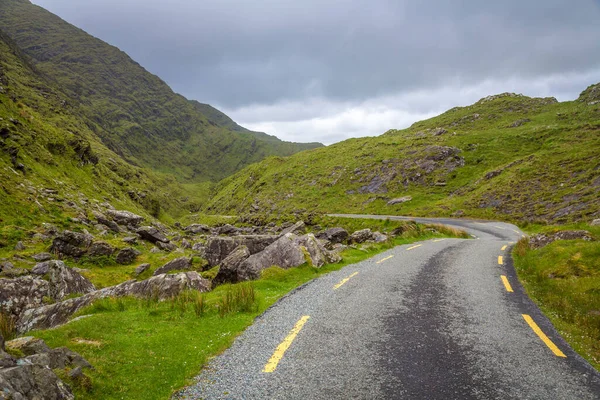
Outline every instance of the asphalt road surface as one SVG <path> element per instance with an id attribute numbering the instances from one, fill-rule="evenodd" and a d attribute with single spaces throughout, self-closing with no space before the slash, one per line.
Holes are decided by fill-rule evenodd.
<path id="1" fill-rule="evenodd" d="M 515 226 L 505 223 L 442 219 L 415 219 L 420 222 L 432 222 L 458 226 L 475 237 L 471 240 L 451 239 L 431 240 L 398 247 L 315 280 L 288 295 L 265 313 L 237 339 L 231 348 L 211 361 L 198 377 L 196 382 L 175 397 L 187 399 L 600 399 L 600 374 L 570 348 L 547 319 L 525 294 L 516 277 L 510 255 L 511 246 L 524 234 Z"/>

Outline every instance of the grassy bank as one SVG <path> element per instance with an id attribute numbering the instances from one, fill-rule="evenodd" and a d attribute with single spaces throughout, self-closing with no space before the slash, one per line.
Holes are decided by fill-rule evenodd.
<path id="1" fill-rule="evenodd" d="M 453 236 L 456 232 L 435 228 L 419 226 L 408 230 L 403 235 L 385 243 L 371 245 L 366 249 L 346 249 L 343 254 L 344 261 L 338 264 L 331 264 L 318 269 L 307 266 L 285 270 L 273 267 L 265 271 L 261 279 L 248 283 L 220 286 L 211 292 L 201 296 L 187 294 L 171 300 L 162 302 L 136 299 L 104 300 L 82 312 L 91 316 L 52 330 L 33 332 L 35 336 L 42 338 L 52 347 L 67 346 L 79 352 L 95 366 L 95 370 L 87 372 L 92 381 L 91 389 L 71 382 L 79 399 L 165 399 L 175 390 L 189 383 L 211 357 L 225 350 L 241 332 L 252 323 L 254 319 L 292 289 L 322 275 L 373 256 L 394 246 L 435 237 Z M 398 222 L 379 222 L 393 228 Z"/>
<path id="2" fill-rule="evenodd" d="M 560 333 L 578 353 L 588 360 L 596 369 L 600 369 L 600 242 L 596 241 L 588 242 L 580 240 L 557 241 L 545 247 L 535 250 L 531 249 L 527 239 L 521 239 L 514 248 L 513 255 L 516 269 L 520 279 L 528 294 L 549 318 Z M 595 238 L 600 238 L 600 227 L 577 225 L 568 228 L 586 229 L 591 232 Z M 546 232 L 557 231 L 557 227 L 548 227 L 534 230 Z M 562 226 L 560 230 L 567 229 Z"/>

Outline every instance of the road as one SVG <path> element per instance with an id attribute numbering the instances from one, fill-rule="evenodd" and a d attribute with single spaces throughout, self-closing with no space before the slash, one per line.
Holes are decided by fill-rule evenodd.
<path id="1" fill-rule="evenodd" d="M 524 234 L 515 226 L 505 223 L 444 219 L 415 219 L 420 222 L 432 222 L 458 226 L 475 237 L 471 240 L 452 239 L 432 240 L 400 246 L 312 281 L 284 298 L 264 314 L 236 340 L 232 347 L 211 361 L 195 383 L 177 396 L 187 399 L 545 399 L 600 399 L 600 374 L 569 347 L 547 319 L 525 294 L 516 277 L 510 255 L 511 246 Z"/>

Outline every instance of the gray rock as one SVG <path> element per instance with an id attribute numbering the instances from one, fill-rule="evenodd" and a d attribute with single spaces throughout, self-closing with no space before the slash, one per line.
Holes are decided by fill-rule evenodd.
<path id="1" fill-rule="evenodd" d="M 133 248 L 125 248 L 121 250 L 117 253 L 116 260 L 117 264 L 125 265 L 129 264 L 135 261 L 135 259 L 142 253 L 137 250 Z"/>
<path id="2" fill-rule="evenodd" d="M 350 235 L 349 240 L 350 243 L 362 243 L 373 239 L 373 234 L 371 230 L 367 228 L 360 230 L 356 231 Z"/>
<path id="3" fill-rule="evenodd" d="M 119 233 L 121 230 L 118 224 L 115 222 L 109 219 L 104 215 L 100 213 L 96 212 L 93 212 L 94 216 L 98 222 L 100 224 L 117 233 Z"/>
<path id="4" fill-rule="evenodd" d="M 219 270 L 213 282 L 220 283 L 228 282 L 233 283 L 240 281 L 238 274 L 238 268 L 251 254 L 246 245 L 240 245 L 229 254 L 220 264 Z"/>
<path id="5" fill-rule="evenodd" d="M 22 241 L 19 241 L 15 246 L 14 250 L 18 251 L 22 251 L 26 249 L 26 248 Z"/>
<path id="6" fill-rule="evenodd" d="M 42 252 L 34 255 L 32 257 L 35 261 L 40 262 L 48 261 L 52 259 L 52 255 L 51 254 L 46 252 Z"/>
<path id="7" fill-rule="evenodd" d="M 538 234 L 533 236 L 529 238 L 529 244 L 532 249 L 538 249 L 544 247 L 557 240 L 581 240 L 590 241 L 594 240 L 590 232 L 583 230 L 569 230 L 565 231 L 561 231 L 553 234 Z"/>
<path id="8" fill-rule="evenodd" d="M 115 251 L 115 249 L 107 243 L 105 242 L 95 242 L 93 243 L 92 243 L 88 250 L 88 255 L 93 257 L 102 256 L 111 256 Z"/>
<path id="9" fill-rule="evenodd" d="M 386 203 L 388 204 L 386 205 L 390 205 L 401 204 L 412 200 L 412 196 L 405 196 L 404 197 L 396 198 L 392 199 Z"/>
<path id="10" fill-rule="evenodd" d="M 96 290 L 93 284 L 79 273 L 68 267 L 61 261 L 54 260 L 49 262 L 50 264 L 48 272 L 48 276 L 49 286 L 48 295 L 55 300 L 59 301 L 72 294 L 85 294 L 90 293 Z"/>
<path id="11" fill-rule="evenodd" d="M 310 257 L 312 266 L 318 268 L 324 265 L 327 261 L 327 250 L 321 245 L 313 234 L 308 234 L 297 238 L 296 243 L 297 243 L 306 249 Z"/>
<path id="12" fill-rule="evenodd" d="M 156 242 L 155 245 L 160 249 L 167 252 L 171 252 L 176 250 L 177 248 L 177 246 L 175 244 L 171 243 Z"/>
<path id="13" fill-rule="evenodd" d="M 592 226 L 600 226 L 600 219 L 595 219 L 589 224 Z"/>
<path id="14" fill-rule="evenodd" d="M 14 315 L 19 315 L 24 310 L 30 308 L 38 307 L 44 304 L 44 297 L 48 296 L 49 286 L 48 282 L 37 277 L 27 276 L 11 279 L 0 279 L 0 308 L 6 313 Z"/>
<path id="15" fill-rule="evenodd" d="M 305 256 L 300 245 L 296 243 L 297 236 L 291 233 L 287 233 L 260 252 L 256 254 L 252 255 L 241 264 L 238 269 L 238 276 L 239 280 L 246 280 L 255 279 L 259 277 L 262 270 L 272 266 L 278 266 L 285 269 L 298 266 L 306 262 Z"/>
<path id="16" fill-rule="evenodd" d="M 52 260 L 51 261 L 47 261 L 41 262 L 36 264 L 31 271 L 32 274 L 42 276 L 48 273 Z"/>
<path id="17" fill-rule="evenodd" d="M 210 266 L 215 266 L 220 264 L 233 250 L 242 245 L 247 247 L 251 255 L 261 252 L 268 246 L 277 240 L 278 236 L 272 235 L 240 235 L 233 237 L 221 237 L 213 236 L 208 239 L 204 252 L 204 256 L 207 260 Z"/>
<path id="18" fill-rule="evenodd" d="M 151 264 L 147 263 L 143 263 L 145 264 L 142 264 L 137 267 L 136 268 L 134 272 L 134 276 L 136 276 L 136 277 L 140 275 L 151 267 Z"/>
<path id="19" fill-rule="evenodd" d="M 194 224 L 190 225 L 184 229 L 185 231 L 194 234 L 209 234 L 211 231 L 210 227 L 206 225 L 200 224 Z"/>
<path id="20" fill-rule="evenodd" d="M 181 244 L 181 248 L 186 249 L 191 249 L 192 246 L 190 242 L 186 239 L 182 239 Z"/>
<path id="21" fill-rule="evenodd" d="M 132 245 L 137 244 L 137 237 L 129 236 L 131 237 L 126 237 L 122 239 L 122 241 L 128 244 Z"/>
<path id="22" fill-rule="evenodd" d="M 180 257 L 172 260 L 156 270 L 153 275 L 155 276 L 157 275 L 164 274 L 170 271 L 177 270 L 185 270 L 190 269 L 192 264 L 190 258 L 186 257 Z"/>
<path id="23" fill-rule="evenodd" d="M 13 264 L 12 263 L 8 261 L 3 261 L 5 262 L 0 262 L 0 272 L 7 271 L 5 270 L 10 270 L 15 268 Z"/>
<path id="24" fill-rule="evenodd" d="M 61 381 L 53 371 L 49 368 L 37 365 L 21 365 L 16 367 L 0 369 L 0 393 L 2 399 L 6 399 L 23 400 L 27 399 L 38 400 L 71 400 L 75 398 L 68 385 Z"/>
<path id="25" fill-rule="evenodd" d="M 305 224 L 303 221 L 299 221 L 287 228 L 286 228 L 280 232 L 280 236 L 283 236 L 289 233 L 297 234 L 301 234 L 304 233 L 305 229 Z"/>
<path id="26" fill-rule="evenodd" d="M 320 233 L 316 236 L 320 239 L 323 239 L 328 241 L 332 243 L 332 244 L 341 243 L 348 239 L 349 235 L 347 231 L 343 228 L 339 227 L 333 227 L 335 228 L 330 228 Z"/>
<path id="27" fill-rule="evenodd" d="M 168 243 L 169 241 L 166 236 L 157 229 L 158 228 L 147 226 L 138 228 L 135 232 L 143 239 L 155 244 L 158 242 Z"/>
<path id="28" fill-rule="evenodd" d="M 108 216 L 110 216 L 117 224 L 135 227 L 139 226 L 144 220 L 144 218 L 140 216 L 128 211 L 114 210 L 107 210 L 106 212 Z"/>
<path id="29" fill-rule="evenodd" d="M 221 226 L 214 229 L 214 233 L 218 235 L 235 235 L 240 233 L 240 228 L 238 228 L 234 226 L 229 224 L 226 224 Z"/>
<path id="30" fill-rule="evenodd" d="M 377 231 L 375 232 L 373 232 L 372 238 L 371 240 L 377 243 L 379 243 L 384 242 L 388 240 L 388 236 Z"/>
<path id="31" fill-rule="evenodd" d="M 52 241 L 51 252 L 74 257 L 80 257 L 85 254 L 87 250 L 93 241 L 94 237 L 88 234 L 69 231 L 65 230 Z"/>
<path id="32" fill-rule="evenodd" d="M 432 136 L 439 136 L 447 132 L 447 130 L 442 128 L 436 128 L 436 129 L 432 131 Z"/>
<path id="33" fill-rule="evenodd" d="M 6 342 L 6 347 L 10 349 L 17 350 L 28 356 L 36 354 L 45 353 L 49 352 L 51 350 L 49 346 L 41 339 L 31 336 L 22 337 Z"/>

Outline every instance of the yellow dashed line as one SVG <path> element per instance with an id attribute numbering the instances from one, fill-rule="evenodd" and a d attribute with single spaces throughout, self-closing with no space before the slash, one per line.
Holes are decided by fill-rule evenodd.
<path id="1" fill-rule="evenodd" d="M 504 285 L 507 292 L 513 292 L 513 290 L 508 279 L 505 275 L 501 275 L 501 279 Z"/>
<path id="2" fill-rule="evenodd" d="M 529 315 L 522 314 L 523 317 L 528 324 L 531 328 L 550 349 L 556 356 L 566 358 L 566 355 L 550 340 L 533 320 Z"/>
<path id="3" fill-rule="evenodd" d="M 433 242 L 439 242 L 444 240 L 446 239 L 435 239 L 437 240 L 433 240 Z"/>
<path id="4" fill-rule="evenodd" d="M 376 264 L 379 264 L 395 256 L 391 255 L 389 256 L 384 258 L 376 262 Z"/>
<path id="5" fill-rule="evenodd" d="M 503 230 L 507 229 L 506 228 L 498 226 L 493 226 L 496 228 Z"/>
<path id="6" fill-rule="evenodd" d="M 499 265 L 503 265 L 503 258 L 502 256 L 498 256 L 498 263 Z"/>
<path id="7" fill-rule="evenodd" d="M 337 284 L 333 287 L 334 290 L 338 289 L 340 287 L 350 280 L 350 279 L 358 274 L 358 272 L 354 272 L 354 273 L 347 277 L 343 279 Z"/>
<path id="8" fill-rule="evenodd" d="M 287 336 L 279 346 L 278 346 L 266 365 L 262 371 L 266 373 L 270 373 L 274 371 L 286 351 L 290 346 L 298 334 L 310 317 L 311 316 L 303 316 L 295 325 Z"/>
<path id="9" fill-rule="evenodd" d="M 420 243 L 419 245 L 417 245 L 407 248 L 407 250 L 411 250 L 422 246 Z"/>
<path id="10" fill-rule="evenodd" d="M 501 249 L 501 251 L 502 251 L 506 250 L 507 246 L 508 245 L 504 245 Z"/>

